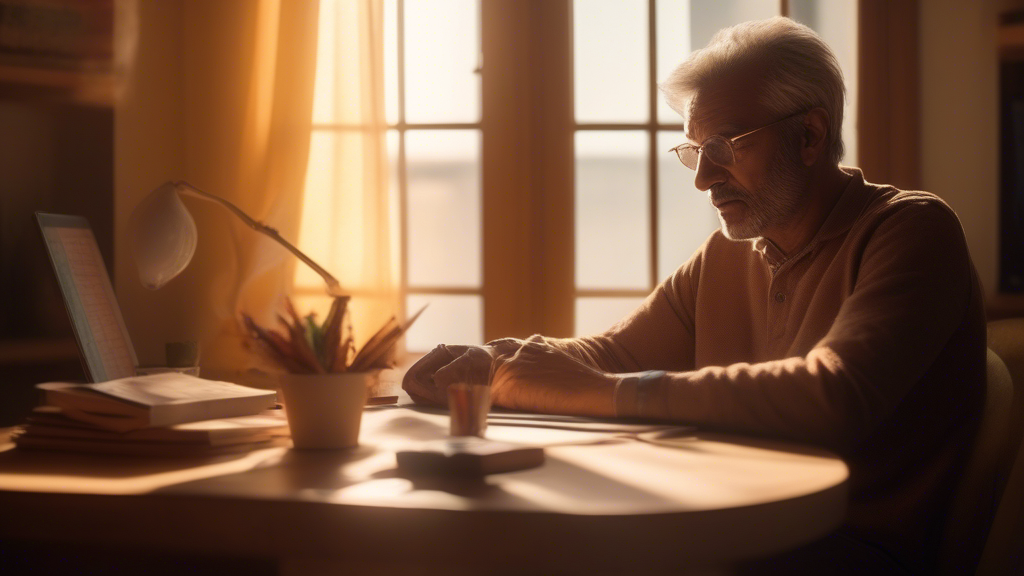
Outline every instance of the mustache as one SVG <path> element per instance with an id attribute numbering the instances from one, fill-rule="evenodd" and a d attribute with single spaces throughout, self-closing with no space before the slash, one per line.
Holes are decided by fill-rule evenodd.
<path id="1" fill-rule="evenodd" d="M 747 200 L 748 196 L 745 192 L 727 185 L 720 185 L 712 187 L 708 195 L 710 203 L 713 205 L 735 200 Z"/>

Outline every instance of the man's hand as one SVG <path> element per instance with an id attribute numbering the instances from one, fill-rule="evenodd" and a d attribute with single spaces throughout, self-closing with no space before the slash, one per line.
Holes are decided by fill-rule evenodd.
<path id="1" fill-rule="evenodd" d="M 615 415 L 614 392 L 617 377 L 597 370 L 579 361 L 537 337 L 530 337 L 512 354 L 500 354 L 495 357 L 491 379 L 491 396 L 493 404 L 520 410 L 609 417 Z"/>
<path id="2" fill-rule="evenodd" d="M 490 383 L 492 404 L 521 410 L 599 416 L 614 416 L 614 388 L 618 378 L 590 367 L 544 341 L 539 335 L 525 340 L 507 338 L 494 341 L 485 346 L 439 345 L 412 366 L 403 378 L 403 388 L 416 403 L 447 407 L 447 389 L 450 384 L 460 382 L 485 385 Z"/>
<path id="3" fill-rule="evenodd" d="M 521 340 L 506 338 L 494 341 L 485 346 L 439 345 L 414 364 L 405 375 L 402 386 L 416 403 L 440 406 L 447 406 L 447 386 L 453 383 L 462 382 L 485 385 L 489 383 L 493 359 L 498 356 L 514 354 L 522 344 Z"/>

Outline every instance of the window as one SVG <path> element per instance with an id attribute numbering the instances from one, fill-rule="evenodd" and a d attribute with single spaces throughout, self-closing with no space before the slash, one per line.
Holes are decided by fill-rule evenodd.
<path id="1" fill-rule="evenodd" d="M 686 260 L 720 224 L 705 195 L 693 189 L 693 176 L 666 150 L 684 141 L 682 120 L 664 104 L 655 86 L 692 48 L 705 45 L 717 29 L 739 22 L 778 15 L 782 4 L 760 0 L 547 0 L 541 3 L 512 0 L 389 0 L 385 2 L 386 105 L 402 301 L 409 313 L 429 302 L 429 309 L 407 336 L 407 350 L 422 353 L 440 342 L 479 343 L 502 336 L 524 336 L 534 332 L 563 336 L 601 332 L 634 308 L 660 282 Z M 789 0 L 789 14 L 819 31 L 838 53 L 854 96 L 856 1 Z M 847 149 L 854 151 L 852 114 L 847 113 Z M 313 138 L 338 137 L 337 127 L 323 127 Z"/>
<path id="2" fill-rule="evenodd" d="M 394 44 L 391 79 L 385 88 L 392 112 L 389 119 L 394 163 L 398 170 L 396 183 L 401 203 L 402 288 L 408 312 L 430 305 L 405 342 L 409 351 L 424 352 L 440 342 L 483 343 L 483 324 L 481 150 L 480 14 L 479 0 L 390 0 L 386 3 L 385 38 Z"/>
<path id="3" fill-rule="evenodd" d="M 706 45 L 717 30 L 742 21 L 768 18 L 779 14 L 780 4 L 737 0 L 718 2 L 679 0 L 573 0 L 575 139 L 575 335 L 601 332 L 633 310 L 659 282 L 673 274 L 720 224 L 705 195 L 694 188 L 692 175 L 666 150 L 685 141 L 682 119 L 664 103 L 654 87 L 693 49 Z M 790 16 L 819 31 L 838 53 L 849 80 L 855 80 L 856 1 L 821 3 L 807 0 L 789 2 Z M 849 151 L 854 149 L 853 118 L 847 113 L 843 131 Z M 848 152 L 846 162 L 854 161 Z"/>

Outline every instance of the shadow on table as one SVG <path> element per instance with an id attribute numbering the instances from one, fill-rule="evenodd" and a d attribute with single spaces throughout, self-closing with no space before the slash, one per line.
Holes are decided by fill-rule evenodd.
<path id="1" fill-rule="evenodd" d="M 243 460 L 254 460 L 254 465 L 258 464 L 259 458 L 254 459 L 254 454 L 263 454 L 264 451 L 235 453 L 226 455 L 199 457 L 149 457 L 119 456 L 57 451 L 29 450 L 12 448 L 0 453 L 0 470 L 5 474 L 30 475 L 69 475 L 97 479 L 123 479 L 175 472 L 183 469 L 226 464 Z"/>
<path id="2" fill-rule="evenodd" d="M 761 455 L 768 460 L 776 460 L 782 458 L 788 458 L 792 455 L 826 458 L 834 458 L 834 454 L 822 448 L 794 443 L 783 440 L 750 436 L 739 436 L 734 433 L 698 430 L 676 438 L 665 438 L 660 441 L 651 441 L 654 435 L 640 435 L 640 440 L 663 447 L 685 450 L 697 453 L 715 453 L 719 449 L 711 447 L 711 443 L 724 444 L 747 449 L 753 448 L 764 452 L 744 452 L 744 458 L 756 458 Z"/>

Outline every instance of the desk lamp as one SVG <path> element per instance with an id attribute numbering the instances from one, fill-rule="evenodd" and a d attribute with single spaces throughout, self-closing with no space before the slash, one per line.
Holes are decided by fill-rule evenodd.
<path id="1" fill-rule="evenodd" d="M 165 183 L 154 190 L 136 207 L 131 216 L 130 231 L 134 255 L 142 284 L 152 290 L 158 289 L 175 277 L 186 268 L 195 252 L 198 234 L 196 224 L 179 196 L 183 194 L 219 204 L 227 209 L 253 229 L 271 238 L 283 246 L 315 271 L 325 280 L 329 294 L 336 297 L 344 296 L 340 284 L 335 278 L 296 247 L 280 236 L 277 230 L 253 219 L 231 202 L 203 191 L 184 181 L 173 181 Z"/>

